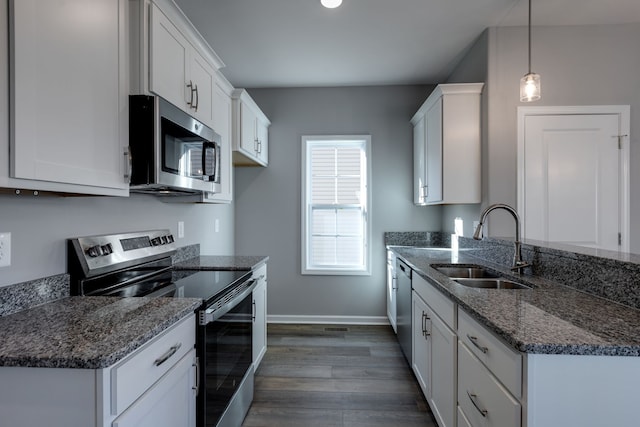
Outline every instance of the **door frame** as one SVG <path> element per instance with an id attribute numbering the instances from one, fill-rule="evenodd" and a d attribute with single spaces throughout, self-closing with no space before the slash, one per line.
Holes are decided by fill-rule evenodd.
<path id="1" fill-rule="evenodd" d="M 524 172 L 525 117 L 530 116 L 555 115 L 618 115 L 619 127 L 621 136 L 620 140 L 621 146 L 619 152 L 620 171 L 618 179 L 619 183 L 619 221 L 622 240 L 619 251 L 629 252 L 630 248 L 630 127 L 630 105 L 593 105 L 589 106 L 517 106 L 517 204 L 519 212 L 524 212 L 524 185 L 525 179 Z M 612 134 L 612 138 L 617 137 Z"/>

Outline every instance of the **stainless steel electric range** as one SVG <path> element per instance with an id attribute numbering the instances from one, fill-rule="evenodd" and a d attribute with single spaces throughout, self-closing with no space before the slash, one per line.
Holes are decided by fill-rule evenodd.
<path id="1" fill-rule="evenodd" d="M 197 313 L 197 330 L 196 345 L 199 364 L 199 386 L 197 390 L 197 426 L 240 427 L 253 398 L 254 375 L 252 361 L 252 292 L 257 284 L 250 271 L 180 271 L 180 278 L 174 278 L 171 256 L 176 252 L 176 242 L 168 229 L 118 234 L 82 237 L 68 239 L 68 271 L 71 277 L 71 294 L 83 296 L 200 298 L 203 302 Z"/>

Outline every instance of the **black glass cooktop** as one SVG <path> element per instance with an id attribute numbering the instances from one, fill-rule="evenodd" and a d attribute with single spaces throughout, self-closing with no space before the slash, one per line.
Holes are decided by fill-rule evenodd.
<path id="1" fill-rule="evenodd" d="M 247 279 L 251 276 L 251 271 L 198 271 L 188 276 L 175 281 L 174 283 L 176 287 L 173 297 L 198 298 L 208 301 L 213 299 L 217 296 L 224 293 L 225 289 L 234 284 L 239 283 Z"/>

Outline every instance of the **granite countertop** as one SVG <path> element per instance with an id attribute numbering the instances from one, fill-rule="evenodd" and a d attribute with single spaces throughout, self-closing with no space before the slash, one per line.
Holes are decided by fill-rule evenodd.
<path id="1" fill-rule="evenodd" d="M 430 282 L 472 316 L 503 339 L 515 349 L 525 353 L 620 356 L 640 356 L 640 310 L 603 299 L 545 279 L 524 275 L 520 279 L 505 268 L 466 254 L 462 249 L 456 254 L 451 250 L 436 248 L 389 247 L 421 276 Z M 519 290 L 470 288 L 459 284 L 432 268 L 434 264 L 479 264 L 498 271 L 504 275 L 532 285 L 533 289 Z"/>
<path id="2" fill-rule="evenodd" d="M 105 368 L 117 362 L 188 314 L 192 313 L 201 303 L 200 299 L 147 298 L 87 297 L 89 296 L 65 298 L 9 315 L 0 318 L 0 366 L 94 369 Z"/>
<path id="3" fill-rule="evenodd" d="M 267 256 L 199 256 L 174 264 L 174 270 L 230 270 L 249 271 L 268 261 L 269 257 Z"/>

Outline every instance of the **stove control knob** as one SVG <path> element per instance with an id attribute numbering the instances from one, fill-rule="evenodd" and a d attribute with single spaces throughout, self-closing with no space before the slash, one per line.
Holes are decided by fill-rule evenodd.
<path id="1" fill-rule="evenodd" d="M 162 236 L 161 239 L 161 244 L 163 245 L 168 243 L 167 238 L 166 236 Z"/>
<path id="2" fill-rule="evenodd" d="M 102 255 L 103 253 L 100 245 L 96 245 L 89 248 L 88 248 L 86 252 L 89 257 L 94 258 Z"/>
<path id="3" fill-rule="evenodd" d="M 101 246 L 102 254 L 104 256 L 109 255 L 114 252 L 111 244 L 108 244 L 106 245 Z"/>
<path id="4" fill-rule="evenodd" d="M 151 239 L 151 242 L 152 246 L 157 246 L 161 244 L 161 239 L 158 237 Z"/>
<path id="5" fill-rule="evenodd" d="M 172 234 L 170 234 L 166 236 L 167 241 L 168 243 L 172 243 L 174 242 L 174 238 Z"/>

